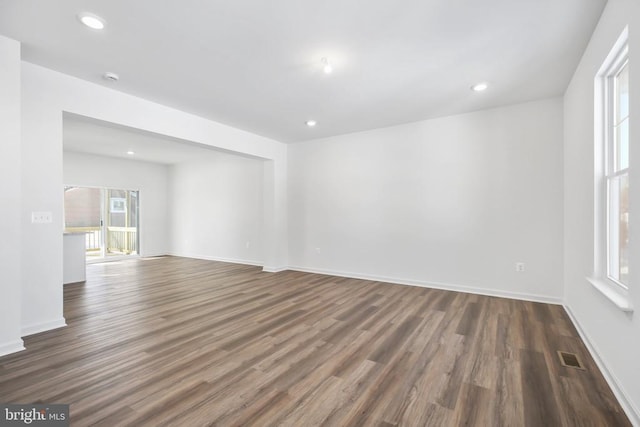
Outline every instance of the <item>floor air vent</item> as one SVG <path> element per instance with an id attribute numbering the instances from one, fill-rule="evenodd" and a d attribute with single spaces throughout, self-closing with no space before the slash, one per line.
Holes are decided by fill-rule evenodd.
<path id="1" fill-rule="evenodd" d="M 558 354 L 562 365 L 566 367 L 576 368 L 577 369 L 586 370 L 577 355 L 573 353 L 558 351 Z"/>

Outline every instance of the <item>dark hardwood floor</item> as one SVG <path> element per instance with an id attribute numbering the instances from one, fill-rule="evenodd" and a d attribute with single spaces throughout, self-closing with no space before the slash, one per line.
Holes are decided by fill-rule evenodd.
<path id="1" fill-rule="evenodd" d="M 396 426 L 626 426 L 630 424 L 561 306 L 295 272 L 265 273 L 256 267 L 171 257 L 89 265 L 87 284 L 66 285 L 64 298 L 67 327 L 25 338 L 26 351 L 0 358 L 0 401 L 18 403 L 70 403 L 72 425 L 137 426 L 250 426 Z M 587 370 L 561 366 L 556 350 L 577 353 Z"/>

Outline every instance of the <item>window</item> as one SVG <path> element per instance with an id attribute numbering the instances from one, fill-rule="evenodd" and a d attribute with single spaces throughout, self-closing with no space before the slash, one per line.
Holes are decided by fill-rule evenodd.
<path id="1" fill-rule="evenodd" d="M 626 311 L 633 311 L 628 295 L 629 279 L 629 175 L 630 164 L 629 151 L 629 63 L 628 32 L 626 28 L 604 62 L 595 79 L 595 191 L 594 276 L 588 280 L 620 308 Z"/>
<path id="2" fill-rule="evenodd" d="M 607 277 L 615 283 L 627 289 L 629 272 L 628 234 L 629 214 L 628 206 L 629 184 L 629 80 L 628 49 L 625 47 L 606 75 L 605 88 L 605 148 L 605 170 L 607 209 L 607 227 L 606 231 L 607 253 Z"/>

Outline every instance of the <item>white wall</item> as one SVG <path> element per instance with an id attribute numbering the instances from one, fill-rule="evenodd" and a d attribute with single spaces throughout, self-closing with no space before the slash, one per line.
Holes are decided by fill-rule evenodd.
<path id="1" fill-rule="evenodd" d="M 66 325 L 63 314 L 62 273 L 63 260 L 62 255 L 62 203 L 63 197 L 62 174 L 62 111 L 57 104 L 57 99 L 63 95 L 64 88 L 56 84 L 55 74 L 51 73 L 36 77 L 30 71 L 33 67 L 23 61 L 21 78 L 22 102 L 22 136 L 21 140 L 22 156 L 22 227 L 21 231 L 22 245 L 22 336 Z M 30 217 L 33 211 L 52 212 L 53 223 L 48 224 L 31 224 Z"/>
<path id="2" fill-rule="evenodd" d="M 169 229 L 167 199 L 168 193 L 168 166 L 159 164 L 78 153 L 65 151 L 63 157 L 64 184 L 68 185 L 135 190 L 139 190 L 139 206 L 140 256 L 154 256 L 167 254 L 169 250 Z"/>
<path id="3" fill-rule="evenodd" d="M 63 113 L 67 112 L 244 154 L 260 157 L 268 160 L 273 167 L 270 179 L 265 181 L 265 191 L 273 196 L 265 199 L 265 206 L 273 214 L 266 225 L 263 246 L 269 269 L 279 269 L 286 265 L 286 248 L 278 243 L 287 240 L 286 219 L 286 157 L 287 145 L 171 108 L 25 62 L 21 62 L 22 112 L 22 210 L 22 227 L 20 231 L 22 240 L 22 334 L 26 335 L 64 325 L 63 310 L 62 265 L 63 161 L 62 128 Z M 32 211 L 49 211 L 53 213 L 53 224 L 33 225 L 26 221 Z M 8 163 L 2 159 L 3 167 Z"/>
<path id="4" fill-rule="evenodd" d="M 299 269 L 425 285 L 558 302 L 562 295 L 562 99 L 540 101 L 291 145 L 289 150 L 290 264 Z M 525 262 L 526 272 L 515 273 L 515 262 Z"/>
<path id="5" fill-rule="evenodd" d="M 640 56 L 640 3 L 636 0 L 609 0 L 587 49 L 566 92 L 564 100 L 565 132 L 565 153 L 564 157 L 565 183 L 565 215 L 564 226 L 565 248 L 565 272 L 566 304 L 587 341 L 603 364 L 601 366 L 612 382 L 621 402 L 632 414 L 636 425 L 640 425 L 640 369 L 636 366 L 640 356 L 640 320 L 637 313 L 630 315 L 623 313 L 587 282 L 586 278 L 592 274 L 594 266 L 594 83 L 595 75 L 626 25 L 629 25 L 631 111 L 630 124 L 631 135 L 630 162 L 634 166 L 640 158 L 640 141 L 637 136 L 640 132 L 640 69 L 636 62 Z M 640 204 L 640 176 L 632 165 L 630 176 L 630 246 L 630 296 L 636 310 L 640 310 L 640 235 L 640 216 L 637 208 Z"/>
<path id="6" fill-rule="evenodd" d="M 3 205 L 0 209 L 0 267 L 0 288 L 2 297 L 0 299 L 0 355 L 23 349 L 21 334 L 21 245 L 20 225 L 22 218 L 20 209 L 21 201 L 21 179 L 20 122 L 21 118 L 20 79 L 21 66 L 20 59 L 20 44 L 13 40 L 0 36 L 0 158 L 2 162 L 0 169 L 0 190 Z"/>
<path id="7" fill-rule="evenodd" d="M 221 153 L 212 155 L 206 158 L 170 166 L 170 184 L 169 197 L 171 241 L 171 253 L 180 256 L 262 265 L 264 261 L 263 244 L 263 161 Z"/>

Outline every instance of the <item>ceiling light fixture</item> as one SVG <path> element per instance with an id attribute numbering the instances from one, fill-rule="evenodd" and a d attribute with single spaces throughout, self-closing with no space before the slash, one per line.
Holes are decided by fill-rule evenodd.
<path id="1" fill-rule="evenodd" d="M 333 71 L 333 70 L 332 66 L 326 57 L 323 57 L 321 60 L 322 64 L 324 65 L 323 69 L 324 73 L 329 74 Z"/>
<path id="2" fill-rule="evenodd" d="M 127 154 L 130 155 L 134 155 L 135 153 L 136 152 L 129 150 L 131 151 L 127 151 Z"/>
<path id="3" fill-rule="evenodd" d="M 488 84 L 485 82 L 481 82 L 483 83 L 479 83 L 472 86 L 471 89 L 476 92 L 481 92 L 487 89 L 488 88 Z"/>
<path id="4" fill-rule="evenodd" d="M 312 127 L 316 126 L 317 122 L 314 120 L 309 120 L 305 122 L 308 127 Z"/>
<path id="5" fill-rule="evenodd" d="M 105 25 L 105 20 L 100 17 L 96 15 L 86 12 L 84 12 L 77 15 L 81 23 L 88 27 L 96 30 L 100 30 L 104 29 Z"/>

